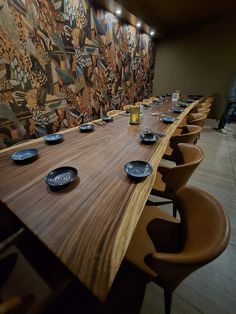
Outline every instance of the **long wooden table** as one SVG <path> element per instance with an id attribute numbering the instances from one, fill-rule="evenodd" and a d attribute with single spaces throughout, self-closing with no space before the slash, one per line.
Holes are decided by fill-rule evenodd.
<path id="1" fill-rule="evenodd" d="M 124 171 L 124 165 L 131 160 L 143 160 L 151 163 L 153 169 L 157 168 L 168 144 L 169 139 L 182 120 L 197 102 L 194 102 L 179 115 L 168 112 L 170 103 L 154 104 L 149 108 L 144 110 L 143 118 L 140 125 L 130 125 L 128 116 L 120 115 L 114 116 L 114 122 L 101 126 L 96 125 L 94 133 L 82 133 L 76 128 L 64 131 L 64 141 L 57 145 L 47 145 L 42 138 L 18 145 L 0 152 L 0 200 L 35 234 L 90 291 L 102 301 L 105 300 L 124 256 L 133 232 L 152 187 L 155 177 L 155 171 L 144 182 L 136 184 L 129 179 Z M 51 191 L 47 186 L 44 179 L 50 171 L 61 166 L 71 166 L 78 169 L 79 178 L 77 182 L 58 192 Z M 17 165 L 10 158 L 10 154 L 17 150 L 31 147 L 39 150 L 39 158 L 32 163 L 25 165 Z M 163 131 L 167 135 L 153 145 L 145 145 L 140 143 L 139 134 L 146 127 L 158 132 Z M 161 111 L 179 118 L 172 124 L 168 125 L 158 120 L 156 116 L 150 114 L 154 111 Z"/>

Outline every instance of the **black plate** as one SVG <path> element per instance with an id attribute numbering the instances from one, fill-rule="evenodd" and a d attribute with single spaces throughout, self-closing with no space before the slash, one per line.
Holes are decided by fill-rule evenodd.
<path id="1" fill-rule="evenodd" d="M 169 124 L 173 123 L 176 119 L 177 118 L 171 117 L 164 117 L 160 120 L 163 121 L 165 123 Z"/>
<path id="2" fill-rule="evenodd" d="M 62 142 L 63 138 L 63 135 L 58 133 L 58 134 L 56 133 L 54 134 L 50 134 L 44 137 L 45 142 L 48 144 L 56 144 Z"/>
<path id="3" fill-rule="evenodd" d="M 47 175 L 46 180 L 45 180 L 48 185 L 53 188 L 60 188 L 66 186 L 72 182 L 77 178 L 78 174 L 78 173 L 77 169 L 69 166 L 65 166 L 63 167 L 57 168 L 53 170 Z"/>
<path id="4" fill-rule="evenodd" d="M 189 107 L 187 106 L 190 104 L 185 103 L 179 103 L 179 106 L 183 108 Z"/>
<path id="5" fill-rule="evenodd" d="M 188 104 L 193 102 L 195 100 L 193 99 L 187 99 L 186 101 Z"/>
<path id="6" fill-rule="evenodd" d="M 108 123 L 113 121 L 113 117 L 111 116 L 103 116 L 102 121 L 103 119 L 103 121 Z"/>
<path id="7" fill-rule="evenodd" d="M 31 148 L 27 149 L 25 149 L 23 150 L 17 151 L 10 156 L 12 160 L 13 160 L 18 163 L 30 162 L 36 159 L 38 155 L 38 153 L 37 149 Z"/>
<path id="8" fill-rule="evenodd" d="M 173 112 L 178 113 L 182 113 L 183 109 L 179 108 L 175 108 L 174 107 Z"/>
<path id="9" fill-rule="evenodd" d="M 81 132 L 90 132 L 94 130 L 95 128 L 93 124 L 82 124 L 84 125 L 80 125 L 79 128 Z"/>
<path id="10" fill-rule="evenodd" d="M 144 180 L 151 174 L 153 170 L 152 166 L 148 163 L 144 161 L 130 161 L 132 162 L 128 162 L 124 167 L 124 169 L 128 176 L 132 179 L 138 182 L 140 182 Z"/>
<path id="11" fill-rule="evenodd" d="M 147 144 L 151 144 L 155 143 L 158 139 L 159 138 L 156 134 L 148 133 L 144 133 L 140 135 L 140 138 L 143 143 Z"/>

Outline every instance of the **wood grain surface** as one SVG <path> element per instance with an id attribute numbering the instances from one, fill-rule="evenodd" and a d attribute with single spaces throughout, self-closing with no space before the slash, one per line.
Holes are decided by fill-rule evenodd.
<path id="1" fill-rule="evenodd" d="M 180 115 L 169 112 L 170 103 L 166 102 L 161 105 L 152 104 L 150 108 L 144 110 L 143 118 L 140 125 L 130 125 L 128 116 L 120 115 L 114 116 L 114 121 L 103 126 L 95 125 L 95 131 L 88 133 L 82 133 L 76 128 L 64 131 L 64 141 L 56 145 L 46 145 L 43 139 L 34 140 L 2 151 L 0 155 L 0 199 L 67 267 L 90 291 L 102 301 L 105 300 L 122 260 L 155 178 L 155 172 L 142 183 L 133 183 L 124 172 L 124 165 L 131 160 L 143 160 L 151 163 L 154 169 L 158 166 L 168 144 L 169 139 L 186 114 L 199 102 L 195 102 L 185 109 Z M 72 166 L 78 170 L 79 177 L 77 181 L 59 192 L 53 192 L 47 186 L 44 179 L 50 171 L 61 166 Z M 10 158 L 11 153 L 23 148 L 36 148 L 39 152 L 38 160 L 26 165 L 17 165 Z M 153 145 L 140 144 L 139 135 L 146 126 L 156 132 L 164 131 L 166 135 Z M 179 118 L 171 125 L 165 124 L 150 113 L 160 111 Z"/>

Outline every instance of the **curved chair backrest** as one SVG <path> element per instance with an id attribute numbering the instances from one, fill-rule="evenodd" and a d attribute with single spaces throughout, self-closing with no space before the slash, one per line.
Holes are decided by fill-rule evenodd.
<path id="1" fill-rule="evenodd" d="M 196 143 L 202 129 L 200 126 L 194 125 L 187 125 L 181 128 L 182 129 L 180 134 L 173 135 L 170 140 L 169 145 L 165 153 L 164 158 L 170 160 L 175 161 L 176 158 L 175 157 L 177 146 L 180 143 L 190 143 L 194 144 Z"/>
<path id="2" fill-rule="evenodd" d="M 202 107 L 200 108 L 196 111 L 197 113 L 206 114 L 208 117 L 208 115 L 210 112 L 210 107 L 209 109 L 207 108 Z"/>
<path id="3" fill-rule="evenodd" d="M 202 127 L 204 122 L 207 117 L 207 115 L 206 114 L 198 113 L 190 113 L 188 116 L 187 120 L 187 124 L 193 125 L 197 125 Z"/>
<path id="4" fill-rule="evenodd" d="M 166 183 L 166 192 L 171 194 L 175 194 L 179 189 L 187 183 L 194 171 L 203 159 L 205 154 L 203 150 L 199 146 L 191 144 L 185 143 L 179 143 L 177 146 L 176 161 L 175 159 L 177 165 L 171 168 L 165 168 L 164 173 L 163 171 L 162 181 Z M 157 169 L 162 173 L 161 166 Z"/>
<path id="5" fill-rule="evenodd" d="M 214 99 L 214 97 L 207 97 L 205 100 L 205 102 L 210 103 L 212 103 Z"/>
<path id="6" fill-rule="evenodd" d="M 200 104 L 199 103 L 198 109 L 201 108 L 209 108 L 213 105 L 210 103 L 204 102 Z"/>
<path id="7" fill-rule="evenodd" d="M 197 269 L 210 262 L 220 255 L 226 247 L 229 241 L 230 233 L 230 227 L 228 218 L 224 210 L 218 201 L 214 197 L 202 190 L 196 187 L 184 186 L 176 193 L 176 198 L 181 219 L 180 226 L 182 242 L 182 249 L 176 253 L 155 252 L 146 256 L 145 263 L 154 271 L 159 275 L 163 288 L 171 292 L 182 282 L 184 278 Z M 158 238 L 158 229 L 156 233 Z"/>
<path id="8" fill-rule="evenodd" d="M 123 111 L 121 110 L 111 110 L 107 112 L 107 115 L 110 116 L 115 115 Z"/>
<path id="9" fill-rule="evenodd" d="M 200 126 L 194 125 L 187 125 L 182 128 L 181 134 L 178 134 L 171 137 L 170 142 L 170 146 L 172 149 L 176 149 L 177 144 L 180 143 L 195 143 L 195 142 L 199 135 L 202 129 Z"/>

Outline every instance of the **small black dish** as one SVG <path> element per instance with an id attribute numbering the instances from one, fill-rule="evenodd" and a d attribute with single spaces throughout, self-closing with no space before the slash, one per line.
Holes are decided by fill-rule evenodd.
<path id="1" fill-rule="evenodd" d="M 103 121 L 108 123 L 113 121 L 113 117 L 111 116 L 106 115 L 105 117 L 104 115 L 102 119 Z"/>
<path id="2" fill-rule="evenodd" d="M 124 167 L 124 169 L 128 176 L 133 180 L 137 182 L 139 182 L 143 181 L 151 174 L 153 170 L 152 166 L 148 163 L 144 161 L 140 161 L 139 160 L 135 161 L 132 161 L 127 163 Z"/>
<path id="3" fill-rule="evenodd" d="M 148 133 L 144 133 L 140 135 L 140 138 L 143 143 L 148 144 L 152 144 L 156 142 L 159 138 L 156 134 Z"/>
<path id="4" fill-rule="evenodd" d="M 189 104 L 191 103 L 195 100 L 193 99 L 189 99 L 189 98 L 185 101 Z"/>
<path id="5" fill-rule="evenodd" d="M 181 108 L 185 108 L 188 107 L 189 104 L 185 103 L 179 103 L 179 105 Z"/>
<path id="6" fill-rule="evenodd" d="M 44 141 L 48 144 L 54 145 L 52 144 L 57 144 L 63 141 L 63 135 L 58 133 L 58 134 L 56 133 L 54 134 L 49 134 L 44 137 Z"/>
<path id="7" fill-rule="evenodd" d="M 174 108 L 173 111 L 175 113 L 182 113 L 183 111 L 183 109 L 179 108 Z"/>
<path id="8" fill-rule="evenodd" d="M 90 132 L 94 130 L 95 128 L 93 124 L 83 124 L 79 126 L 80 131 L 83 132 Z"/>
<path id="9" fill-rule="evenodd" d="M 171 117 L 164 117 L 160 120 L 163 121 L 165 123 L 169 124 L 173 123 L 176 119 L 177 118 Z"/>
<path id="10" fill-rule="evenodd" d="M 78 174 L 78 172 L 76 168 L 68 166 L 63 166 L 65 167 L 60 167 L 55 169 L 48 173 L 48 174 L 45 180 L 48 185 L 52 188 L 55 189 L 59 189 L 66 186 L 72 182 L 77 178 Z"/>
<path id="11" fill-rule="evenodd" d="M 38 150 L 33 148 L 28 148 L 30 149 L 26 149 L 18 151 L 17 151 L 10 156 L 13 161 L 17 163 L 28 163 L 33 161 L 37 158 L 38 154 Z"/>

